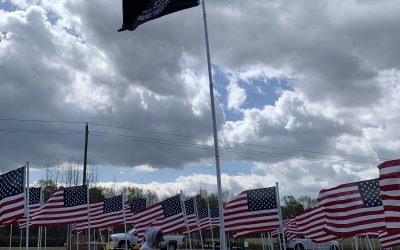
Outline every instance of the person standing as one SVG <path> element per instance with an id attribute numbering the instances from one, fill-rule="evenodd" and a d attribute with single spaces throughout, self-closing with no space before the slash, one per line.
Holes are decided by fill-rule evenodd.
<path id="1" fill-rule="evenodd" d="M 157 245 L 163 240 L 163 232 L 160 227 L 149 227 L 146 231 L 144 235 L 144 243 L 141 247 L 140 250 L 155 250 Z"/>

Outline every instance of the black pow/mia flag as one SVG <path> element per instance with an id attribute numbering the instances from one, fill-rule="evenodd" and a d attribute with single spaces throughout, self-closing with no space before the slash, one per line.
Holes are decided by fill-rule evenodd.
<path id="1" fill-rule="evenodd" d="M 174 12 L 189 8 L 194 7 L 199 5 L 199 0 L 122 0 L 123 14 L 123 25 L 118 31 L 123 31 L 128 30 L 133 31 L 140 25 L 146 22 Z"/>

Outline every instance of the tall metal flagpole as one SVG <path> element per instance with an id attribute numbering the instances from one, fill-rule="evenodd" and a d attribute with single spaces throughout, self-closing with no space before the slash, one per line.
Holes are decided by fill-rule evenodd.
<path id="1" fill-rule="evenodd" d="M 29 250 L 29 198 L 30 200 L 29 195 L 29 162 L 27 162 L 26 165 L 26 204 L 25 202 L 26 210 L 26 250 Z"/>
<path id="2" fill-rule="evenodd" d="M 278 182 L 276 182 L 276 203 L 278 211 L 279 217 L 279 224 L 281 233 L 278 232 L 278 236 L 281 236 L 282 233 L 282 244 L 280 240 L 279 238 L 279 244 L 281 244 L 283 245 L 283 250 L 286 250 L 286 246 L 285 235 L 283 227 L 283 223 L 282 214 L 280 203 L 279 189 Z"/>
<path id="3" fill-rule="evenodd" d="M 214 143 L 215 154 L 216 168 L 217 177 L 218 197 L 219 210 L 220 226 L 220 249 L 225 250 L 226 248 L 225 240 L 224 219 L 223 213 L 222 194 L 221 175 L 219 155 L 218 142 L 218 136 L 216 123 L 215 106 L 214 98 L 213 83 L 212 75 L 211 62 L 209 44 L 208 33 L 207 20 L 206 15 L 205 0 L 202 0 L 203 15 L 206 46 L 207 55 L 208 69 L 209 80 L 210 98 L 211 102 L 212 120 L 213 125 Z"/>

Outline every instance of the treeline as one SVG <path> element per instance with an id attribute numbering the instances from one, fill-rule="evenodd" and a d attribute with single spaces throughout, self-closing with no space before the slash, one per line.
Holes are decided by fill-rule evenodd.
<path id="1" fill-rule="evenodd" d="M 67 187 L 81 185 L 82 183 L 82 165 L 78 162 L 72 159 L 66 164 L 62 164 L 58 162 L 48 164 L 45 168 L 46 179 L 36 182 L 33 186 L 37 187 L 41 186 L 43 189 L 44 201 L 46 202 L 55 191 L 61 186 Z M 125 193 L 125 199 L 128 204 L 134 200 L 140 198 L 147 197 L 150 205 L 154 204 L 169 197 L 158 197 L 156 192 L 135 187 L 129 187 L 111 188 L 98 186 L 98 169 L 95 165 L 91 164 L 88 170 L 88 174 L 90 203 L 94 203 L 102 201 L 106 198 L 108 198 Z M 307 196 L 303 196 L 297 199 L 292 196 L 284 196 L 281 200 L 281 204 L 283 219 L 292 218 L 305 210 L 316 206 L 317 200 Z M 218 208 L 218 197 L 217 193 L 210 193 L 205 186 L 200 186 L 196 194 L 192 194 L 182 193 L 185 200 L 195 197 L 198 208 L 205 206 L 209 203 L 211 208 Z M 47 228 L 47 246 L 61 246 L 66 242 L 67 234 L 67 225 L 51 228 Z M 25 239 L 24 235 L 25 230 L 20 231 L 17 225 L 14 225 L 12 229 L 12 246 L 19 246 L 21 233 L 24 242 Z M 0 246 L 8 246 L 9 242 L 10 228 L 0 228 Z M 37 243 L 37 228 L 33 227 L 30 230 L 30 246 L 34 247 Z M 226 190 L 223 194 L 223 205 L 235 195 Z M 121 231 L 123 228 L 116 228 L 116 231 Z"/>

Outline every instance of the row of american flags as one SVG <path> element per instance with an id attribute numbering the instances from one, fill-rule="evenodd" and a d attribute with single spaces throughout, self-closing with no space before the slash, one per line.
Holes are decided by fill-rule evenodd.
<path id="1" fill-rule="evenodd" d="M 277 186 L 243 191 L 229 201 L 223 209 L 225 232 L 235 237 L 239 237 L 267 232 L 278 233 L 282 224 L 284 234 L 288 237 L 304 236 L 315 242 L 324 242 L 336 239 L 350 238 L 359 235 L 379 235 L 383 247 L 391 247 L 400 245 L 400 238 L 398 234 L 400 230 L 400 159 L 382 163 L 378 166 L 380 174 L 379 178 L 343 184 L 327 189 L 322 189 L 319 193 L 317 206 L 302 213 L 293 218 L 282 221 L 280 214 L 279 196 Z M 25 187 L 26 168 L 23 167 L 0 175 L 0 226 L 17 224 L 22 228 L 26 227 L 28 222 L 30 226 L 55 226 L 65 224 L 71 224 L 73 229 L 77 232 L 93 229 L 106 229 L 124 224 L 134 225 L 141 240 L 146 229 L 151 226 L 160 226 L 166 234 L 175 232 L 189 233 L 205 229 L 220 228 L 219 209 L 208 206 L 198 207 L 195 198 L 184 201 L 180 194 L 174 196 L 150 206 L 146 198 L 137 199 L 129 204 L 125 203 L 123 194 L 89 205 L 89 194 L 87 186 L 60 188 L 44 203 L 41 188 L 30 188 L 28 196 Z M 25 203 L 29 196 L 29 204 Z"/>

